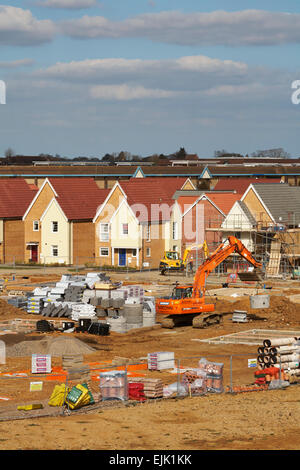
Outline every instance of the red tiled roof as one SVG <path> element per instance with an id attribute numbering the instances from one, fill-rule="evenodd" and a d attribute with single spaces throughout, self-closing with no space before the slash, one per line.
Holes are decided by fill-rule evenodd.
<path id="1" fill-rule="evenodd" d="M 169 208 L 173 207 L 175 202 L 172 198 L 175 192 L 181 189 L 187 179 L 186 177 L 177 177 L 164 178 L 148 177 L 146 178 L 133 178 L 127 181 L 120 181 L 120 185 L 127 196 L 127 200 L 140 222 L 163 220 L 169 220 L 170 214 Z M 159 206 L 166 209 L 162 211 L 159 210 Z"/>
<path id="2" fill-rule="evenodd" d="M 227 215 L 230 210 L 235 202 L 240 199 L 241 195 L 237 193 L 203 193 L 216 207 Z M 177 200 L 183 213 L 187 211 L 201 196 L 180 196 Z M 201 198 L 199 202 L 201 204 Z"/>
<path id="3" fill-rule="evenodd" d="M 242 194 L 236 193 L 222 193 L 218 194 L 214 193 L 211 193 L 206 195 L 223 213 L 227 215 L 232 207 L 236 201 L 240 199 L 241 195 Z"/>
<path id="4" fill-rule="evenodd" d="M 194 204 L 195 202 L 199 197 L 199 195 L 195 196 L 180 196 L 177 200 L 178 203 L 183 214 L 186 210 L 188 210 L 190 206 Z"/>
<path id="5" fill-rule="evenodd" d="M 17 178 L 11 178 L 7 179 L 1 178 L 0 181 L 0 218 L 19 218 L 23 217 L 23 216 L 38 190 L 38 188 L 32 189 L 27 183 L 25 179 Z"/>
<path id="6" fill-rule="evenodd" d="M 242 194 L 246 191 L 249 185 L 253 183 L 280 183 L 280 178 L 228 178 L 224 179 L 220 179 L 213 189 L 222 191 L 229 190 L 236 190 L 237 193 Z"/>
<path id="7" fill-rule="evenodd" d="M 92 219 L 95 215 L 98 208 L 104 201 L 111 189 L 100 189 L 93 178 L 49 178 L 49 181 L 57 194 L 57 200 L 68 220 L 85 220 Z"/>

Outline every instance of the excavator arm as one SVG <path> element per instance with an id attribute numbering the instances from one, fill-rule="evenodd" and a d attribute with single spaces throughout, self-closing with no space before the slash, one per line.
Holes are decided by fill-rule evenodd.
<path id="1" fill-rule="evenodd" d="M 191 251 L 199 249 L 203 249 L 204 254 L 205 258 L 208 258 L 209 254 L 208 246 L 207 245 L 206 241 L 205 241 L 201 244 L 200 244 L 188 247 L 185 249 L 182 260 L 183 264 L 187 264 L 186 263 L 190 255 Z"/>
<path id="2" fill-rule="evenodd" d="M 250 252 L 243 244 L 240 240 L 233 236 L 229 236 L 227 240 L 229 245 L 226 245 L 226 242 L 222 243 L 214 252 L 198 269 L 195 276 L 194 280 L 192 298 L 198 298 L 203 296 L 205 291 L 206 280 L 209 274 L 219 265 L 227 258 L 235 252 L 245 259 L 256 268 L 260 268 L 262 264 L 255 260 Z"/>

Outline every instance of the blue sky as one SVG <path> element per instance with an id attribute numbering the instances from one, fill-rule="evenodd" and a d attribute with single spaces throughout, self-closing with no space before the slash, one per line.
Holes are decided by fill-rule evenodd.
<path id="1" fill-rule="evenodd" d="M 298 156 L 298 139 L 300 120 L 300 106 L 291 102 L 291 82 L 300 79 L 300 1 L 233 1 L 125 0 L 22 0 L 0 5 L 0 80 L 4 81 L 7 87 L 6 104 L 0 106 L 0 156 L 9 147 L 19 154 L 36 155 L 43 152 L 72 158 L 81 155 L 101 157 L 107 153 L 118 153 L 123 150 L 142 157 L 156 153 L 170 154 L 183 147 L 189 152 L 205 157 L 220 149 L 247 154 L 263 149 L 282 147 L 293 156 Z"/>

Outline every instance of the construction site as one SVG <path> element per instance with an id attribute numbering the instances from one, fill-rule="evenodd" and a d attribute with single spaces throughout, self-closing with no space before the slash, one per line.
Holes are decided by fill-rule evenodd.
<path id="1" fill-rule="evenodd" d="M 213 245 L 208 245 L 210 254 L 194 271 L 166 272 L 163 276 L 159 270 L 104 272 L 99 269 L 35 268 L 0 269 L 1 281 L 0 314 L 0 377 L 1 381 L 0 408 L 1 449 L 58 450 L 169 450 L 293 450 L 298 449 L 298 430 L 300 370 L 300 283 L 297 277 L 296 244 L 290 243 L 294 256 L 289 256 L 286 239 L 278 231 L 265 245 L 267 265 L 259 252 L 252 254 L 234 237 L 229 237 L 230 244 L 213 251 Z M 188 311 L 197 305 L 197 316 Z M 281 250 L 273 250 L 275 240 Z"/>

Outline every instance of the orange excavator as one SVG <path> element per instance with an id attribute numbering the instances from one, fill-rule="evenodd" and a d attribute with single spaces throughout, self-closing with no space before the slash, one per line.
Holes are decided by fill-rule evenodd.
<path id="1" fill-rule="evenodd" d="M 211 313 L 215 311 L 215 304 L 211 303 L 205 303 L 206 280 L 209 275 L 220 263 L 233 254 L 236 253 L 245 259 L 256 268 L 261 268 L 262 264 L 254 259 L 251 253 L 243 244 L 240 240 L 233 236 L 229 236 L 227 240 L 219 245 L 219 247 L 198 268 L 195 276 L 193 285 L 176 285 L 170 297 L 156 299 L 156 314 L 165 316 L 161 326 L 167 328 L 171 328 L 185 324 L 191 324 L 198 329 L 214 323 L 219 323 L 221 318 L 221 314 Z"/>

